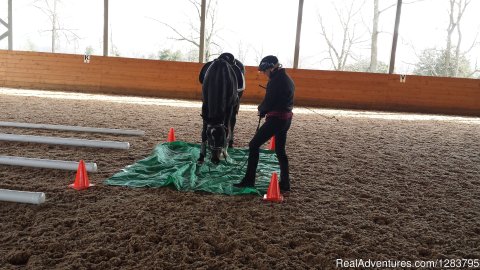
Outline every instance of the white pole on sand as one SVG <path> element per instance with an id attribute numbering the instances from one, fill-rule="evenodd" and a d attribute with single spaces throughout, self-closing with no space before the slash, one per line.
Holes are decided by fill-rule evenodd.
<path id="1" fill-rule="evenodd" d="M 0 189 L 0 201 L 16 202 L 21 203 L 40 204 L 44 202 L 45 202 L 45 193 L 41 192 L 34 192 L 20 191 L 12 190 Z"/>
<path id="2" fill-rule="evenodd" d="M 130 146 L 128 142 L 107 141 L 95 140 L 91 140 L 70 138 L 52 137 L 40 136 L 24 135 L 20 135 L 0 133 L 0 141 L 9 141 L 24 142 L 35 143 L 54 144 L 59 145 L 78 146 L 91 147 L 102 148 L 125 149 L 129 149 Z"/>
<path id="3" fill-rule="evenodd" d="M 54 125 L 48 124 L 19 123 L 19 122 L 0 122 L 0 126 L 7 127 L 29 128 L 36 129 L 58 130 L 71 131 L 88 132 L 97 133 L 101 133 L 120 134 L 125 135 L 144 136 L 146 131 L 138 130 L 117 129 L 105 128 L 84 127 L 78 126 Z"/>
<path id="4" fill-rule="evenodd" d="M 68 170 L 77 171 L 79 162 L 73 161 L 54 160 L 44 159 L 29 158 L 13 156 L 0 156 L 0 165 L 5 165 L 20 166 L 41 168 L 54 169 Z M 87 172 L 97 172 L 97 163 L 85 163 Z"/>

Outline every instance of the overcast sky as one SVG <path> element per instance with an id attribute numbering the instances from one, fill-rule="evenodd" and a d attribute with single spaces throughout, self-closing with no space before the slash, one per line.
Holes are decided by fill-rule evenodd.
<path id="1" fill-rule="evenodd" d="M 221 45 L 222 51 L 229 51 L 243 60 L 248 65 L 256 65 L 260 57 L 269 54 L 276 54 L 286 67 L 292 67 L 298 4 L 298 0 L 218 0 L 216 28 L 218 32 L 216 41 Z M 146 58 L 162 49 L 181 50 L 184 55 L 195 48 L 187 42 L 178 42 L 171 38 L 177 37 L 173 31 L 159 22 L 165 22 L 175 27 L 186 36 L 192 32 L 189 23 L 198 24 L 195 8 L 186 0 L 110 0 L 110 33 L 114 44 L 122 56 Z M 396 73 L 408 73 L 414 70 L 412 64 L 416 62 L 415 51 L 434 47 L 445 48 L 446 28 L 448 24 L 448 0 L 426 0 L 421 2 L 403 6 L 397 55 Z M 60 38 L 57 52 L 74 53 L 83 54 L 88 46 L 92 47 L 95 54 L 103 54 L 103 0 L 61 0 L 58 5 L 59 19 L 63 27 L 72 31 L 78 38 L 66 31 Z M 328 31 L 338 38 L 342 33 L 338 27 L 338 17 L 335 12 L 334 5 L 341 9 L 343 1 L 305 0 L 304 8 L 300 57 L 300 67 L 315 69 L 331 69 L 330 63 L 325 60 L 327 47 L 320 34 L 319 17 L 321 15 Z M 43 11 L 33 5 L 34 0 L 14 0 L 14 49 L 21 50 L 50 51 L 51 44 L 49 20 Z M 359 15 L 354 18 L 356 25 L 356 34 L 364 37 L 366 42 L 355 47 L 355 57 L 360 58 L 369 58 L 369 32 L 372 16 L 372 0 L 353 0 L 354 6 L 360 8 L 364 4 Z M 383 13 L 380 22 L 381 33 L 379 41 L 379 61 L 389 63 L 395 12 L 394 7 Z M 480 0 L 472 0 L 462 22 L 464 48 L 469 47 L 480 27 L 480 19 L 477 14 L 480 9 Z M 7 1 L 0 1 L 0 17 L 7 21 Z M 480 47 L 468 54 L 473 64 L 479 58 Z M 395 4 L 396 0 L 380 0 L 380 9 Z M 0 48 L 7 49 L 7 39 L 0 41 Z M 37 1 L 37 6 L 45 9 L 45 0 Z M 6 29 L 0 26 L 0 35 Z"/>

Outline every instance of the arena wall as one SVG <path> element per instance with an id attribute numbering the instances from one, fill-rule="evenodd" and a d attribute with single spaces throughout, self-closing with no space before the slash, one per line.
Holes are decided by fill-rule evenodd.
<path id="1" fill-rule="evenodd" d="M 84 63 L 84 55 L 60 54 L 0 50 L 0 87 L 59 90 L 118 94 L 201 100 L 201 87 L 198 81 L 198 74 L 203 64 L 194 63 L 96 56 L 91 56 L 89 63 Z M 300 106 L 413 112 L 480 116 L 480 80 L 470 79 L 416 76 L 410 75 L 405 77 L 405 82 L 401 82 L 401 75 L 348 72 L 324 71 L 319 70 L 287 69 L 296 84 L 295 105 Z M 260 103 L 265 91 L 258 85 L 266 85 L 266 78 L 257 72 L 255 67 L 246 67 L 247 87 L 242 102 Z"/>

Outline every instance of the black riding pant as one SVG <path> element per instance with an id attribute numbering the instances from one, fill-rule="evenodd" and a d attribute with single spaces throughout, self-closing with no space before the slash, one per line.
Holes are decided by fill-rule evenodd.
<path id="1" fill-rule="evenodd" d="M 280 185 L 285 188 L 290 188 L 289 168 L 288 159 L 285 148 L 286 145 L 287 133 L 291 125 L 292 119 L 280 119 L 276 117 L 268 117 L 263 125 L 259 129 L 252 139 L 249 144 L 249 155 L 246 175 L 244 181 L 251 183 L 255 182 L 256 171 L 259 159 L 259 148 L 275 134 L 275 150 L 280 166 Z"/>

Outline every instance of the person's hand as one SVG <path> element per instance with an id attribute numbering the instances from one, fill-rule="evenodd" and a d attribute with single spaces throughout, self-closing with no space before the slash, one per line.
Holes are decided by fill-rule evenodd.
<path id="1" fill-rule="evenodd" d="M 260 118 L 264 118 L 266 114 L 264 112 L 258 111 L 258 114 L 257 114 Z"/>

